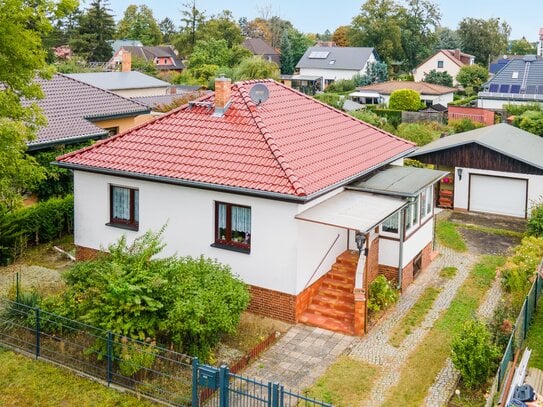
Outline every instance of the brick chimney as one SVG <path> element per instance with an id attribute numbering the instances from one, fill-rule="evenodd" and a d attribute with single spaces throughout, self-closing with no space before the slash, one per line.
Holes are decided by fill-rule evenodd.
<path id="1" fill-rule="evenodd" d="M 457 60 L 461 61 L 461 50 L 459 49 L 455 49 L 454 52 L 454 56 Z"/>
<path id="2" fill-rule="evenodd" d="M 121 72 L 130 72 L 131 70 L 131 53 L 127 51 L 123 50 L 122 49 L 121 60 Z"/>
<path id="3" fill-rule="evenodd" d="M 214 116 L 218 117 L 222 117 L 228 108 L 230 103 L 231 91 L 231 79 L 223 76 L 215 79 L 215 111 Z"/>

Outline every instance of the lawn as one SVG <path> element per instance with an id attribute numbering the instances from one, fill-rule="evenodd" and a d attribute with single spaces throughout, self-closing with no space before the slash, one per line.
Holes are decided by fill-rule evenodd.
<path id="1" fill-rule="evenodd" d="M 363 400 L 367 399 L 375 381 L 379 375 L 379 371 L 378 367 L 362 362 L 354 360 L 346 356 L 341 356 L 334 364 L 330 366 L 324 374 L 315 384 L 304 392 L 309 397 L 339 406 L 348 406 L 363 405 Z"/>
<path id="2" fill-rule="evenodd" d="M 459 289 L 449 307 L 436 322 L 433 327 L 408 357 L 400 373 L 400 380 L 394 388 L 390 389 L 389 396 L 384 405 L 389 406 L 407 405 L 411 406 L 423 404 L 425 398 L 437 375 L 444 365 L 446 359 L 450 356 L 452 339 L 460 332 L 465 321 L 473 317 L 481 302 L 494 280 L 497 267 L 504 264 L 504 258 L 497 256 L 485 256 L 470 272 L 468 277 Z"/>
<path id="3" fill-rule="evenodd" d="M 440 244 L 444 246 L 452 249 L 459 252 L 463 252 L 467 251 L 467 247 L 464 240 L 458 231 L 457 227 L 454 223 L 447 220 L 439 220 L 436 225 L 436 236 Z"/>
<path id="4" fill-rule="evenodd" d="M 416 328 L 420 325 L 431 308 L 440 291 L 437 287 L 428 286 L 424 291 L 413 307 L 408 312 L 395 326 L 390 334 L 389 343 L 395 347 L 399 347 L 405 338 Z"/>
<path id="5" fill-rule="evenodd" d="M 451 279 L 456 275 L 457 271 L 458 271 L 456 267 L 445 267 L 440 271 L 439 276 L 445 279 Z"/>
<path id="6" fill-rule="evenodd" d="M 543 301 L 543 297 L 540 297 L 539 302 L 535 316 L 532 324 L 528 332 L 528 335 L 526 343 L 526 347 L 532 349 L 532 353 L 530 359 L 529 366 L 543 370 Z"/>
<path id="7" fill-rule="evenodd" d="M 152 406 L 150 402 L 139 400 L 135 397 L 104 386 L 96 382 L 78 376 L 72 373 L 42 361 L 36 361 L 29 358 L 1 348 L 0 350 L 0 405 L 11 406 L 31 406 L 78 406 Z"/>

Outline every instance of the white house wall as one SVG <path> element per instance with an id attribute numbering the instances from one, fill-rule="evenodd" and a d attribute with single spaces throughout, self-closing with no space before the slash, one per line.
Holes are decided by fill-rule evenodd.
<path id="1" fill-rule="evenodd" d="M 361 74 L 366 73 L 364 69 L 359 71 L 357 70 L 350 70 L 328 69 L 304 68 L 300 68 L 300 75 L 309 76 L 315 76 L 323 78 L 322 89 L 324 89 L 324 85 L 326 80 L 331 80 L 336 81 L 344 79 L 346 80 L 351 79 L 357 74 Z"/>
<path id="2" fill-rule="evenodd" d="M 479 98 L 477 101 L 477 107 L 482 108 L 493 110 L 500 110 L 504 109 L 504 105 L 510 104 L 515 105 L 522 105 L 538 103 L 540 101 L 533 99 L 516 100 L 496 99 L 483 99 Z"/>
<path id="3" fill-rule="evenodd" d="M 476 174 L 496 176 L 524 179 L 528 180 L 528 213 L 535 204 L 543 201 L 543 176 L 517 173 L 494 171 L 466 168 L 462 168 L 462 179 L 460 180 L 458 176 L 458 171 L 455 170 L 454 195 L 454 209 L 468 209 L 469 189 L 469 174 Z"/>
<path id="4" fill-rule="evenodd" d="M 440 52 L 432 57 L 415 69 L 413 71 L 414 81 L 419 82 L 423 81 L 424 77 L 432 70 L 436 70 L 438 72 L 448 72 L 452 76 L 453 80 L 453 85 L 457 87 L 458 83 L 456 80 L 456 77 L 460 71 L 460 67 L 444 54 Z M 438 61 L 443 61 L 443 68 L 438 68 Z"/>
<path id="5" fill-rule="evenodd" d="M 177 254 L 181 255 L 204 256 L 217 259 L 221 262 L 230 265 L 233 271 L 249 284 L 296 295 L 297 240 L 299 233 L 297 225 L 299 221 L 295 220 L 297 205 L 279 201 L 139 180 L 74 171 L 75 215 L 75 244 L 95 249 L 108 246 L 125 233 L 129 241 L 149 230 L 159 230 L 163 225 L 168 224 L 163 237 L 167 246 L 164 250 L 163 255 Z M 209 246 L 214 242 L 214 204 L 216 200 L 243 205 L 250 206 L 252 219 L 251 254 L 246 254 Z M 140 210 L 140 222 L 139 233 L 105 225 L 109 220 L 109 184 L 135 188 L 139 188 Z M 305 267 L 310 268 L 309 262 Z"/>

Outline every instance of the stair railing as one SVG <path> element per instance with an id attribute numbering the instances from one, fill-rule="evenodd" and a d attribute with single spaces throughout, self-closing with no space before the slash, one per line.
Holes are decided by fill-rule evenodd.
<path id="1" fill-rule="evenodd" d="M 310 284 L 310 283 L 317 272 L 325 260 L 340 237 L 340 236 L 339 232 L 336 237 L 328 249 L 326 253 L 321 260 L 304 287 L 303 292 Z"/>

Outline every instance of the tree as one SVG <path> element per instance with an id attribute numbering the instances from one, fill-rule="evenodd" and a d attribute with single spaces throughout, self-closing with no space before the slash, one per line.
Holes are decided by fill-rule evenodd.
<path id="1" fill-rule="evenodd" d="M 357 46 L 374 47 L 381 58 L 388 64 L 392 62 L 404 60 L 405 54 L 402 45 L 401 22 L 401 8 L 392 0 L 367 0 L 361 8 L 361 13 L 353 18 L 349 41 L 352 46 Z"/>
<path id="2" fill-rule="evenodd" d="M 80 18 L 79 23 L 79 27 L 70 42 L 71 47 L 75 53 L 82 56 L 88 61 L 97 61 L 102 62 L 107 61 L 112 57 L 113 51 L 111 47 L 107 41 L 112 39 L 115 31 L 115 24 L 106 0 L 92 0 L 88 8 Z"/>
<path id="3" fill-rule="evenodd" d="M 242 43 L 244 39 L 242 32 L 239 26 L 235 21 L 230 10 L 225 10 L 218 15 L 214 16 L 200 24 L 197 31 L 197 39 L 201 39 L 205 41 L 212 39 L 222 39 L 226 40 L 229 48 Z"/>
<path id="4" fill-rule="evenodd" d="M 125 11 L 124 15 L 117 25 L 116 37 L 119 39 L 128 39 L 139 40 L 145 45 L 159 45 L 162 41 L 162 34 L 159 26 L 153 15 L 152 9 L 145 5 L 135 6 L 137 5 L 129 5 Z"/>
<path id="5" fill-rule="evenodd" d="M 191 54 L 192 50 L 196 43 L 197 39 L 197 31 L 199 27 L 205 20 L 205 16 L 204 12 L 197 9 L 196 4 L 196 0 L 193 0 L 183 4 L 184 9 L 181 12 L 182 16 L 181 21 L 183 25 L 179 33 L 174 41 L 174 45 L 180 54 L 180 55 L 187 56 Z"/>
<path id="6" fill-rule="evenodd" d="M 452 87 L 453 85 L 453 79 L 451 75 L 446 71 L 438 72 L 437 70 L 433 69 L 424 76 L 423 81 L 429 83 L 445 86 Z"/>
<path id="7" fill-rule="evenodd" d="M 290 40 L 292 52 L 292 58 L 295 66 L 302 57 L 306 51 L 308 47 L 312 46 L 315 43 L 310 38 L 301 32 L 293 28 L 286 30 Z"/>
<path id="8" fill-rule="evenodd" d="M 210 65 L 232 67 L 239 64 L 242 60 L 251 56 L 251 52 L 239 45 L 229 48 L 226 40 L 222 39 L 211 39 L 207 40 L 199 40 L 196 44 L 192 53 L 189 59 L 189 68 L 192 69 L 206 65 Z"/>
<path id="9" fill-rule="evenodd" d="M 401 34 L 402 46 L 406 59 L 406 65 L 409 70 L 413 69 L 423 60 L 432 54 L 438 42 L 438 38 L 436 31 L 440 21 L 441 15 L 438 6 L 429 0 L 408 0 L 407 7 L 402 9 L 401 16 Z"/>
<path id="10" fill-rule="evenodd" d="M 384 82 L 388 80 L 388 68 L 386 63 L 378 61 L 372 63 L 369 63 L 367 66 L 365 75 L 363 75 L 366 79 L 366 83 L 367 85 L 371 84 Z"/>
<path id="11" fill-rule="evenodd" d="M 293 74 L 295 70 L 296 62 L 293 57 L 292 49 L 290 39 L 287 32 L 283 32 L 280 49 L 281 53 L 280 57 L 281 69 L 281 73 L 289 75 Z"/>
<path id="12" fill-rule="evenodd" d="M 512 40 L 509 46 L 509 53 L 513 55 L 528 55 L 537 53 L 537 48 L 524 37 L 519 40 Z"/>
<path id="13" fill-rule="evenodd" d="M 421 105 L 420 95 L 417 91 L 408 89 L 400 89 L 391 93 L 389 104 L 389 109 L 407 111 L 417 111 L 420 109 Z"/>
<path id="14" fill-rule="evenodd" d="M 50 32 L 52 27 L 49 17 L 61 18 L 75 10 L 77 3 L 71 0 L 54 1 L 50 0 L 5 0 L 0 3 L 0 61 L 0 81 L 3 85 L 0 91 L 0 212 L 12 210 L 20 204 L 22 193 L 30 189 L 44 177 L 43 172 L 34 159 L 25 154 L 27 142 L 33 139 L 40 125 L 45 125 L 45 120 L 36 105 L 29 102 L 44 96 L 35 80 L 36 75 L 44 78 L 49 77 L 51 73 L 46 64 L 46 52 L 43 48 L 42 38 Z M 27 102 L 22 104 L 23 97 Z"/>
<path id="15" fill-rule="evenodd" d="M 159 27 L 162 34 L 162 38 L 164 43 L 166 44 L 170 44 L 174 37 L 177 33 L 175 26 L 172 20 L 168 17 L 166 17 L 159 23 Z"/>
<path id="16" fill-rule="evenodd" d="M 491 18 L 487 20 L 470 18 L 464 18 L 459 24 L 457 32 L 461 42 L 463 51 L 470 54 L 474 55 L 477 63 L 485 66 L 494 58 L 506 52 L 511 28 L 505 21 L 501 22 L 499 18 Z"/>
<path id="17" fill-rule="evenodd" d="M 332 41 L 336 44 L 336 46 L 342 47 L 346 47 L 350 45 L 349 40 L 349 26 L 339 26 L 334 32 L 332 37 Z"/>
<path id="18" fill-rule="evenodd" d="M 461 42 L 457 32 L 446 27 L 439 27 L 436 31 L 438 38 L 438 42 L 436 48 L 439 49 L 461 49 Z"/>
<path id="19" fill-rule="evenodd" d="M 472 88 L 474 92 L 478 92 L 480 86 L 488 80 L 489 74 L 487 69 L 479 65 L 467 65 L 462 67 L 456 77 L 456 80 L 465 88 Z"/>
<path id="20" fill-rule="evenodd" d="M 252 56 L 242 61 L 235 69 L 235 80 L 265 79 L 279 79 L 280 73 L 278 67 L 274 62 L 268 61 L 259 56 Z"/>
<path id="21" fill-rule="evenodd" d="M 454 365 L 460 372 L 464 384 L 469 388 L 475 388 L 483 385 L 488 377 L 492 367 L 495 365 L 496 359 L 499 355 L 499 351 L 490 339 L 490 334 L 486 327 L 483 323 L 476 320 L 468 320 L 464 325 L 461 332 L 453 339 L 452 346 L 452 353 L 451 358 Z"/>

